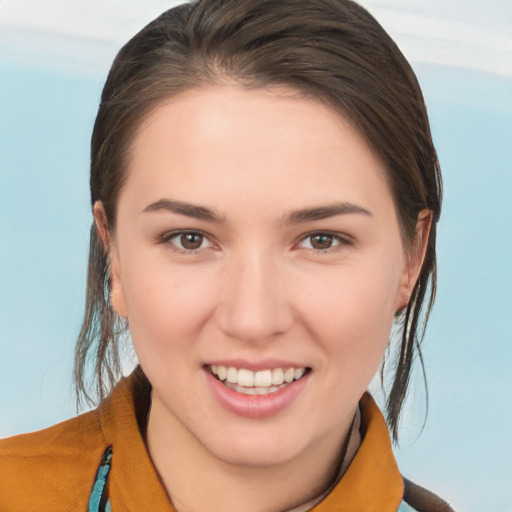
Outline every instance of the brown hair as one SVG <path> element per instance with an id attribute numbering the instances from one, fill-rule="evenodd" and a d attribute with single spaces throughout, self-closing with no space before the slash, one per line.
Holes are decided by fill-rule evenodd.
<path id="1" fill-rule="evenodd" d="M 405 246 L 413 242 L 419 212 L 426 208 L 434 213 L 423 266 L 402 319 L 401 347 L 396 356 L 394 379 L 387 397 L 387 421 L 396 441 L 400 413 L 407 390 L 412 364 L 417 353 L 421 359 L 420 342 L 434 300 L 436 287 L 436 228 L 441 202 L 441 177 L 422 94 L 412 69 L 396 45 L 374 18 L 355 2 L 343 0 L 201 0 L 168 10 L 144 28 L 121 49 L 113 64 L 104 87 L 92 137 L 91 158 L 91 202 L 103 201 L 109 231 L 115 232 L 117 201 L 125 179 L 130 146 L 137 129 L 150 111 L 167 98 L 189 88 L 207 84 L 236 83 L 242 87 L 257 88 L 285 85 L 325 102 L 353 123 L 386 165 Z M 93 224 L 91 237 L 85 318 L 76 348 L 75 377 L 78 394 L 92 402 L 86 376 L 87 361 L 93 359 L 95 392 L 102 400 L 120 376 L 118 341 L 125 327 L 113 310 L 109 300 L 109 272 L 108 257 Z M 424 301 L 423 329 L 420 315 Z"/>

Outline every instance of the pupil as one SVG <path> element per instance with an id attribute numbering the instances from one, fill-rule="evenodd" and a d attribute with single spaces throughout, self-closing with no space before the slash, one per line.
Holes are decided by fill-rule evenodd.
<path id="1" fill-rule="evenodd" d="M 333 237 L 330 235 L 314 235 L 311 240 L 312 246 L 316 249 L 326 249 L 330 247 L 331 247 Z"/>
<path id="2" fill-rule="evenodd" d="M 201 246 L 203 238 L 203 236 L 202 235 L 194 234 L 183 234 L 181 237 L 181 243 L 184 248 L 192 250 L 197 249 Z"/>

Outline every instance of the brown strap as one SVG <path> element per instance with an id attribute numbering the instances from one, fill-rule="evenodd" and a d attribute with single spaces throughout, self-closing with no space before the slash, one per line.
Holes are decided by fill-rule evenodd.
<path id="1" fill-rule="evenodd" d="M 452 508 L 443 500 L 435 494 L 403 477 L 404 483 L 404 501 L 419 512 L 454 512 Z"/>

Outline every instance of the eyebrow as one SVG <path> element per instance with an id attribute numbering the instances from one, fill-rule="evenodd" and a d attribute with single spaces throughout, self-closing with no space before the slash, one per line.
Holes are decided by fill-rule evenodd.
<path id="1" fill-rule="evenodd" d="M 213 210 L 209 208 L 195 205 L 181 201 L 166 199 L 161 199 L 147 206 L 143 211 L 143 213 L 147 213 L 163 211 L 169 211 L 169 212 L 218 224 L 225 223 L 225 219 Z"/>
<path id="2" fill-rule="evenodd" d="M 304 222 L 321 220 L 339 215 L 354 214 L 360 214 L 371 217 L 372 213 L 368 210 L 362 207 L 349 203 L 343 202 L 345 203 L 338 203 L 330 205 L 310 208 L 298 210 L 290 214 L 285 218 L 285 222 L 291 224 L 296 224 Z"/>
<path id="3" fill-rule="evenodd" d="M 284 221 L 288 224 L 297 224 L 305 222 L 321 220 L 339 215 L 354 214 L 360 214 L 371 217 L 372 215 L 370 211 L 362 207 L 349 203 L 344 202 L 330 205 L 297 210 L 285 216 Z M 212 209 L 177 200 L 165 199 L 161 199 L 145 207 L 142 213 L 147 213 L 165 211 L 218 224 L 222 224 L 226 222 L 224 218 Z"/>

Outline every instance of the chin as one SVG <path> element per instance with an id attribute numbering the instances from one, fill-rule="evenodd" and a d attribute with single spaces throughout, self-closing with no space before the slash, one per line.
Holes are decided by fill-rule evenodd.
<path id="1" fill-rule="evenodd" d="M 220 443 L 216 440 L 212 443 L 208 443 L 202 442 L 204 448 L 217 459 L 228 465 L 242 467 L 266 467 L 284 465 L 293 461 L 303 449 L 297 442 L 287 436 L 280 435 L 275 440 L 272 435 L 266 435 L 262 427 L 260 434 L 257 439 L 253 438 L 248 440 L 247 435 L 235 436 L 227 436 L 224 442 Z"/>

